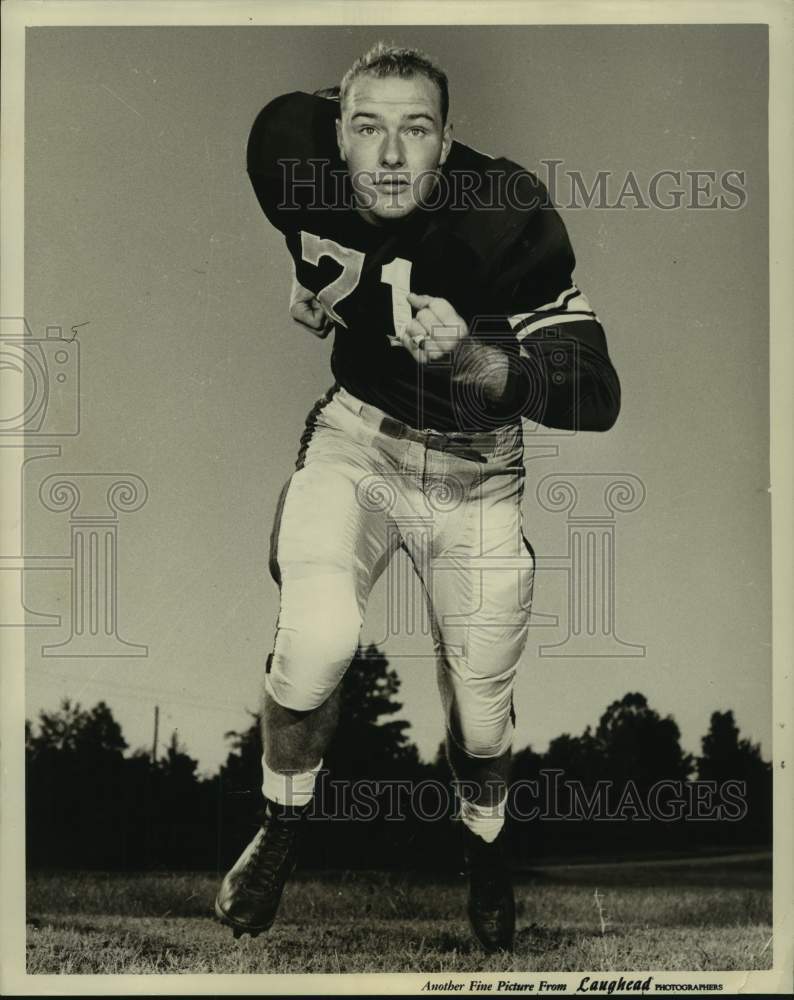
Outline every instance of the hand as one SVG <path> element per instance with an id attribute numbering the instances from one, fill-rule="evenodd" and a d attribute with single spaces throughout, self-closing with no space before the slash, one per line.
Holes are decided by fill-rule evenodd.
<path id="1" fill-rule="evenodd" d="M 408 293 L 407 297 L 410 304 L 418 312 L 397 336 L 400 341 L 418 363 L 423 364 L 439 358 L 456 350 L 460 343 L 468 337 L 468 326 L 446 299 L 424 295 Z"/>
<path id="2" fill-rule="evenodd" d="M 318 337 L 325 338 L 333 325 L 321 304 L 312 292 L 300 285 L 297 280 L 293 279 L 289 308 L 290 316 L 297 322 L 308 329 Z"/>

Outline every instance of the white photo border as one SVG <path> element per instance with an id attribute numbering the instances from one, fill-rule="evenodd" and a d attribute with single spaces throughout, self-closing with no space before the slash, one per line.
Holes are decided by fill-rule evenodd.
<path id="1" fill-rule="evenodd" d="M 296 0 L 252 3 L 130 0 L 7 0 L 2 5 L 2 234 L 1 314 L 24 316 L 24 105 L 26 28 L 39 26 L 328 25 L 656 24 L 768 24 L 770 49 L 770 380 L 772 537 L 774 830 L 773 969 L 747 972 L 652 972 L 655 982 L 720 983 L 726 993 L 791 993 L 794 962 L 794 752 L 794 666 L 792 611 L 794 600 L 792 433 L 794 426 L 792 315 L 793 238 L 794 106 L 792 85 L 794 60 L 794 7 L 785 0 L 723 0 L 719 2 L 592 0 L 549 2 L 545 0 L 423 3 L 412 0 L 392 0 L 388 4 L 347 0 Z M 34 995 L 410 994 L 428 980 L 455 979 L 458 974 L 242 975 L 27 975 L 25 970 L 24 761 L 24 629 L 0 629 L 0 692 L 2 824 L 0 830 L 0 991 L 5 995 Z M 21 498 L 6 481 L 0 504 L 3 532 L 9 531 L 21 510 Z M 584 973 L 554 973 L 574 992 Z M 0 588 L 14 585 L 13 574 L 0 574 Z M 498 973 L 478 973 L 480 979 L 497 981 Z M 632 978 L 643 978 L 651 973 L 632 969 Z"/>

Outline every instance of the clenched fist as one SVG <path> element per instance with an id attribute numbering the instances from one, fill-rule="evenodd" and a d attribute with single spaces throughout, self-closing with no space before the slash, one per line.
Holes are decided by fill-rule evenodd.
<path id="1" fill-rule="evenodd" d="M 289 310 L 291 318 L 321 338 L 326 337 L 333 325 L 321 304 L 313 293 L 299 284 L 293 276 Z"/>
<path id="2" fill-rule="evenodd" d="M 446 299 L 424 295 L 408 293 L 407 298 L 413 309 L 417 310 L 416 314 L 397 335 L 399 340 L 419 364 L 423 364 L 437 359 L 454 351 L 468 336 L 469 331 L 466 322 Z"/>

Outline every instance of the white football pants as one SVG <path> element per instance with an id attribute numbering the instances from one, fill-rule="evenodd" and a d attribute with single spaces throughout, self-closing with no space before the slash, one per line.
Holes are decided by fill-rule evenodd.
<path id="1" fill-rule="evenodd" d="M 450 737 L 471 757 L 496 757 L 510 747 L 513 729 L 512 693 L 516 666 L 526 642 L 534 568 L 532 551 L 521 530 L 521 501 L 525 475 L 520 423 L 485 434 L 441 434 L 412 430 L 335 385 L 308 416 L 296 470 L 282 492 L 271 539 L 271 572 L 280 588 L 281 599 L 273 652 L 268 661 L 267 690 L 281 706 L 308 711 L 322 704 L 340 682 L 356 650 L 371 588 L 400 546 L 408 553 L 426 594 L 436 657 L 437 679 Z M 428 441 L 440 441 L 446 450 L 426 446 Z"/>

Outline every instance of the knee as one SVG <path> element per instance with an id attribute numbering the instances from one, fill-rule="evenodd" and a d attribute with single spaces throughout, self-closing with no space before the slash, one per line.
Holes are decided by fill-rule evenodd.
<path id="1" fill-rule="evenodd" d="M 509 710 L 498 720 L 493 720 L 485 724 L 479 723 L 475 720 L 457 720 L 457 724 L 450 718 L 447 730 L 450 739 L 466 756 L 476 759 L 490 759 L 502 756 L 511 748 L 514 733 L 514 729 Z"/>
<path id="2" fill-rule="evenodd" d="M 446 725 L 451 740 L 468 755 L 475 758 L 489 758 L 499 756 L 511 747 L 513 732 L 512 710 L 515 667 L 509 666 L 496 676 L 484 677 L 447 675 L 442 682 L 442 699 L 446 712 Z"/>
<path id="3" fill-rule="evenodd" d="M 465 631 L 449 627 L 442 621 L 441 627 L 442 639 L 446 639 L 449 631 L 449 639 L 453 644 L 459 633 L 467 670 L 475 676 L 494 676 L 503 673 L 517 662 L 525 647 L 529 630 L 534 574 L 534 562 L 528 551 L 508 569 L 483 573 L 479 591 L 475 596 L 477 603 L 470 614 Z"/>
<path id="4" fill-rule="evenodd" d="M 322 705 L 340 682 L 358 646 L 362 621 L 358 607 L 352 596 L 338 587 L 336 591 L 316 591 L 316 603 L 304 608 L 305 614 L 296 614 L 296 607 L 291 607 L 289 615 L 280 616 L 273 653 L 270 658 L 266 684 L 269 694 L 283 707 L 299 711 L 309 711 Z"/>

